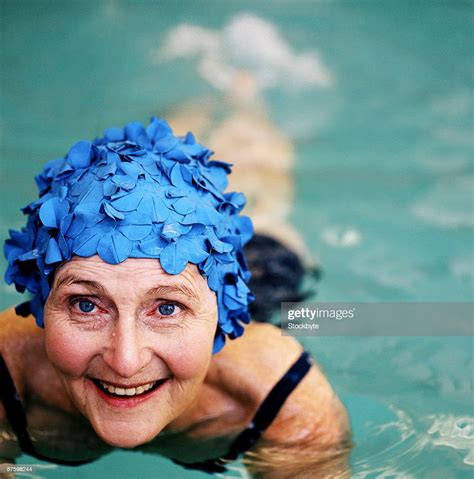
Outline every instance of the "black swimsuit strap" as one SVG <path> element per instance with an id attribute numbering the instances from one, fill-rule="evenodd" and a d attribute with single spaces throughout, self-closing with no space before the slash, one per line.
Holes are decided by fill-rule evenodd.
<path id="1" fill-rule="evenodd" d="M 222 458 L 208 460 L 197 463 L 188 464 L 175 460 L 173 461 L 188 469 L 198 469 L 209 473 L 226 471 L 225 464 L 234 460 L 241 454 L 254 446 L 263 433 L 270 425 L 276 417 L 281 408 L 288 397 L 304 377 L 314 363 L 313 359 L 308 351 L 304 351 L 298 359 L 272 389 L 265 399 L 259 407 L 251 423 L 245 430 L 240 433 L 231 445 L 228 453 Z"/>
<path id="2" fill-rule="evenodd" d="M 230 451 L 225 457 L 231 459 L 236 459 L 240 453 L 245 451 L 254 445 L 260 437 L 263 432 L 267 429 L 276 417 L 281 408 L 288 397 L 297 386 L 309 370 L 313 363 L 313 359 L 307 351 L 304 351 L 297 360 L 273 388 L 259 407 L 251 423 L 236 439 L 232 445 Z"/>
<path id="3" fill-rule="evenodd" d="M 7 419 L 12 429 L 17 436 L 20 447 L 23 452 L 40 460 L 51 462 L 61 465 L 73 466 L 80 465 L 92 462 L 95 459 L 76 461 L 71 461 L 49 458 L 36 452 L 29 434 L 27 430 L 27 421 L 23 406 L 17 392 L 11 376 L 3 357 L 0 354 L 0 399 L 3 403 Z"/>

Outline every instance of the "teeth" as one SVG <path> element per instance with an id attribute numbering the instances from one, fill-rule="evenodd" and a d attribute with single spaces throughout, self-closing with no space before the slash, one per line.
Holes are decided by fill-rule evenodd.
<path id="1" fill-rule="evenodd" d="M 115 387 L 112 385 L 99 381 L 102 387 L 110 393 L 122 396 L 133 396 L 147 391 L 153 387 L 157 383 L 155 382 L 149 383 L 145 385 L 134 388 L 125 388 Z"/>

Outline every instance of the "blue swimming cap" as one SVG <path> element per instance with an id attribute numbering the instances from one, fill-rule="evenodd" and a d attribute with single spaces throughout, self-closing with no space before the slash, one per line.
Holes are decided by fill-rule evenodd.
<path id="1" fill-rule="evenodd" d="M 10 238 L 6 240 L 4 251 L 9 264 L 4 278 L 8 284 L 14 283 L 19 292 L 27 290 L 33 295 L 32 300 L 16 308 L 21 315 L 34 314 L 38 326 L 43 326 L 43 308 L 50 291 L 55 269 L 73 256 L 89 257 L 95 255 L 112 265 L 130 258 L 159 258 L 163 270 L 170 274 L 178 274 L 184 270 L 188 262 L 196 264 L 211 290 L 217 294 L 218 323 L 213 352 L 218 352 L 224 345 L 226 335 L 233 339 L 243 334 L 243 325 L 250 322 L 248 305 L 254 298 L 247 285 L 251 276 L 242 249 L 252 236 L 253 230 L 250 218 L 239 214 L 246 202 L 242 193 L 224 193 L 231 168 L 228 163 L 208 160 L 213 152 L 196 142 L 191 132 L 184 137 L 176 137 L 167 122 L 153 117 L 147 128 L 136 122 L 129 123 L 123 128 L 106 129 L 104 136 L 93 141 L 78 141 L 66 156 L 49 162 L 35 179 L 40 193 L 39 199 L 21 210 L 29 217 L 21 232 L 10 230 Z"/>

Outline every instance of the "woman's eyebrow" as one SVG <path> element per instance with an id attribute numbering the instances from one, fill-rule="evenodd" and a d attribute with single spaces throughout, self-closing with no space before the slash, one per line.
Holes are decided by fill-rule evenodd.
<path id="1" fill-rule="evenodd" d="M 106 290 L 103 285 L 95 281 L 91 280 L 87 280 L 72 274 L 69 274 L 59 279 L 55 289 L 59 289 L 62 286 L 67 286 L 71 285 L 76 284 L 88 287 L 96 290 L 101 294 L 105 294 Z"/>
<path id="2" fill-rule="evenodd" d="M 151 296 L 159 296 L 165 294 L 179 293 L 195 301 L 199 301 L 199 298 L 194 290 L 185 285 L 175 284 L 177 285 L 161 285 L 153 288 L 147 291 L 146 295 Z"/>

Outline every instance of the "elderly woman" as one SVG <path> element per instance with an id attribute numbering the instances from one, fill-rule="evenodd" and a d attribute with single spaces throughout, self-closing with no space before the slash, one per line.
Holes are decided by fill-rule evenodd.
<path id="1" fill-rule="evenodd" d="M 350 444 L 350 429 L 345 409 L 316 365 L 295 339 L 283 336 L 275 326 L 250 321 L 249 306 L 254 298 L 248 286 L 250 275 L 243 249 L 252 237 L 251 221 L 240 214 L 246 199 L 239 193 L 225 193 L 230 165 L 209 159 L 212 153 L 196 142 L 192 134 L 177 138 L 164 120 L 153 119 L 146 129 L 138 122 L 107 130 L 103 138 L 75 143 L 66 157 L 48 163 L 36 179 L 41 197 L 23 209 L 29 220 L 21 232 L 12 231 L 4 250 L 9 263 L 5 281 L 31 293 L 33 299 L 1 314 L 0 320 L 0 428 L 2 435 L 0 452 L 3 462 L 11 462 L 22 453 L 63 465 L 78 465 L 95 460 L 118 447 L 161 454 L 189 469 L 198 469 L 212 473 L 225 471 L 225 464 L 241 456 L 255 478 L 314 477 L 345 475 Z"/>

